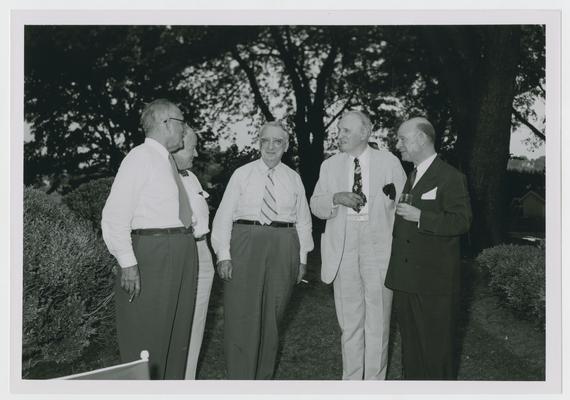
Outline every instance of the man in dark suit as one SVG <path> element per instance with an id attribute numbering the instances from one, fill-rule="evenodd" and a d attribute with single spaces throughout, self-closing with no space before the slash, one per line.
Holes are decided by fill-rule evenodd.
<path id="1" fill-rule="evenodd" d="M 385 285 L 394 291 L 393 304 L 402 339 L 402 360 L 405 380 L 443 380 L 456 379 L 456 369 L 454 365 L 454 344 L 458 309 L 460 278 L 460 236 L 469 230 L 472 217 L 468 192 L 464 175 L 438 158 L 434 148 L 435 130 L 426 118 L 412 118 L 399 126 L 397 147 L 404 161 L 413 162 L 415 166 L 402 192 L 412 194 L 408 204 L 400 202 L 397 207 L 393 235 L 392 250 Z"/>

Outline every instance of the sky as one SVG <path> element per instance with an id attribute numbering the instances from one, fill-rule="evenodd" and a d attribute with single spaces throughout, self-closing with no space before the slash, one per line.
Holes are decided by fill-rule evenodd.
<path id="1" fill-rule="evenodd" d="M 536 142 L 534 134 L 525 126 L 521 126 L 512 132 L 510 143 L 510 153 L 516 156 L 524 156 L 529 159 L 535 159 L 545 155 L 545 144 Z M 253 145 L 253 136 L 249 134 L 250 130 L 249 124 L 244 122 L 235 124 L 234 132 L 237 132 L 237 138 L 235 142 L 240 148 Z M 33 139 L 33 137 L 30 133 L 30 125 L 26 123 L 24 126 L 24 141 L 27 142 Z M 233 143 L 226 139 L 220 139 L 220 146 L 223 150 Z M 529 141 L 537 144 L 535 146 L 527 144 Z"/>

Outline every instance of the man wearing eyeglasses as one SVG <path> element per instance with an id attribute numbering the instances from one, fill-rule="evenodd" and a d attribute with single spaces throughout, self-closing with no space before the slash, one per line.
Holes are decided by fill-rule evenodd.
<path id="1" fill-rule="evenodd" d="M 302 280 L 306 270 L 307 253 L 313 249 L 311 216 L 303 185 L 299 175 L 280 161 L 288 146 L 288 132 L 277 122 L 269 122 L 262 127 L 259 134 L 261 158 L 237 169 L 231 177 L 213 222 L 212 235 L 212 245 L 218 258 L 217 269 L 219 275 L 224 281 L 224 344 L 226 359 L 226 370 L 228 379 L 273 379 L 278 346 L 280 324 L 294 285 Z"/>
<path id="2" fill-rule="evenodd" d="M 147 349 L 150 353 L 150 379 L 184 379 L 196 292 L 197 260 L 196 244 L 192 232 L 192 209 L 171 154 L 183 146 L 184 120 L 181 110 L 168 100 L 158 99 L 147 105 L 142 113 L 141 122 L 146 137 L 144 142 L 131 150 L 120 165 L 102 214 L 102 228 L 103 238 L 111 254 L 115 256 L 121 268 L 116 280 L 115 295 L 117 334 L 122 361 L 127 362 L 139 359 L 140 352 Z"/>

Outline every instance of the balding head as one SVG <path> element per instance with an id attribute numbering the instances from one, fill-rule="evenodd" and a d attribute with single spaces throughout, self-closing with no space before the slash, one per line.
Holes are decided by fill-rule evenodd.
<path id="1" fill-rule="evenodd" d="M 372 132 L 372 125 L 368 116 L 363 112 L 355 110 L 352 110 L 344 113 L 338 124 L 339 138 L 339 147 L 341 151 L 356 157 L 360 155 L 368 146 L 368 141 Z"/>
<path id="2" fill-rule="evenodd" d="M 426 118 L 422 117 L 414 117 L 403 123 L 408 123 L 417 130 L 425 134 L 431 143 L 435 143 L 436 137 L 435 130 L 433 126 Z"/>
<path id="3" fill-rule="evenodd" d="M 371 135 L 372 131 L 372 124 L 370 118 L 363 112 L 356 110 L 350 110 L 343 114 L 342 118 L 347 118 L 345 117 L 353 116 L 360 120 L 361 126 L 365 134 L 369 136 Z"/>
<path id="4" fill-rule="evenodd" d="M 181 110 L 173 103 L 166 99 L 157 99 L 146 105 L 141 116 L 141 123 L 146 137 L 154 139 L 164 146 L 170 153 L 179 149 L 184 145 L 182 141 L 185 124 Z"/>
<path id="5" fill-rule="evenodd" d="M 435 141 L 435 131 L 432 124 L 426 118 L 420 117 L 414 117 L 402 123 L 398 129 L 397 138 L 398 136 L 397 148 L 400 152 L 404 161 L 410 161 L 417 165 L 425 159 L 435 153 L 434 145 Z"/>

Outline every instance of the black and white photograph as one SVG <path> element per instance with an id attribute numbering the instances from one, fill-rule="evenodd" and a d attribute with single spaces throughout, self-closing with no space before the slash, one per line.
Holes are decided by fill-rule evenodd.
<path id="1" fill-rule="evenodd" d="M 12 200 L 22 207 L 12 215 L 12 259 L 11 378 L 13 392 L 70 390 L 79 380 L 107 393 L 148 393 L 144 387 L 121 386 L 133 381 L 169 381 L 149 388 L 152 393 L 385 393 L 530 393 L 558 394 L 562 389 L 561 250 L 560 11 L 511 11 L 285 11 L 125 11 L 12 10 L 12 97 L 20 104 L 10 117 L 21 132 L 12 136 L 12 162 L 20 160 L 17 174 L 12 170 Z"/>

